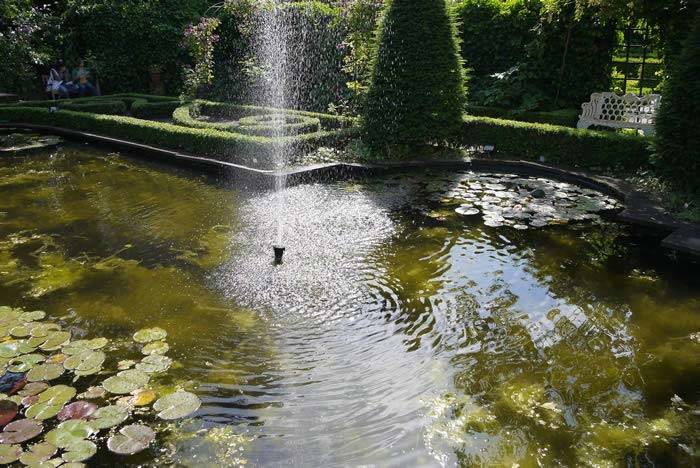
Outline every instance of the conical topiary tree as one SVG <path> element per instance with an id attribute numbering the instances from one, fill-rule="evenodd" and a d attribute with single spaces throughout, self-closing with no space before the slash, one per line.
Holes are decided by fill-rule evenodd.
<path id="1" fill-rule="evenodd" d="M 465 96 L 465 80 L 457 33 L 452 14 L 448 9 L 444 0 L 389 0 L 378 30 L 377 47 L 374 55 L 371 81 L 363 111 L 363 139 L 374 150 L 393 145 L 417 145 L 448 140 L 460 130 Z"/>
<path id="2" fill-rule="evenodd" d="M 671 74 L 665 86 L 662 100 L 656 124 L 657 135 L 656 140 L 656 151 L 657 161 L 663 170 L 682 188 L 700 192 L 700 12 L 698 12 L 680 55 L 675 59 Z"/>

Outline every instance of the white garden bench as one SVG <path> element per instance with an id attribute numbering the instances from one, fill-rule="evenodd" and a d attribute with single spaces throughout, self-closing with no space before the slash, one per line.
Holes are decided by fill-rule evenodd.
<path id="1" fill-rule="evenodd" d="M 578 128 L 585 129 L 591 126 L 605 126 L 615 128 L 630 128 L 640 130 L 646 135 L 653 135 L 656 116 L 661 100 L 661 94 L 651 94 L 641 97 L 631 94 L 622 96 L 609 92 L 593 93 L 590 101 L 582 105 L 582 113 L 579 117 Z"/>

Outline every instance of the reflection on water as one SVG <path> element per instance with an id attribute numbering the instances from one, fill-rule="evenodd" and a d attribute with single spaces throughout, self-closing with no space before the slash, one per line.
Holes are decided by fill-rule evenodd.
<path id="1" fill-rule="evenodd" d="M 0 303 L 45 310 L 79 335 L 126 337 L 141 327 L 160 326 L 168 331 L 172 357 L 180 363 L 164 385 L 183 384 L 197 393 L 204 403 L 193 419 L 164 431 L 152 452 L 135 460 L 101 457 L 98 464 L 160 463 L 330 466 L 370 464 L 383 466 L 432 465 L 675 465 L 695 463 L 700 438 L 697 405 L 700 371 L 700 278 L 687 272 L 698 265 L 678 264 L 616 224 L 598 221 L 530 230 L 485 226 L 480 218 L 454 213 L 459 204 L 437 195 L 459 194 L 464 174 L 405 175 L 359 183 L 301 186 L 287 189 L 285 212 L 278 214 L 271 194 L 242 192 L 205 179 L 139 163 L 95 149 L 70 146 L 50 154 L 0 159 Z M 276 216 L 284 218 L 287 251 L 283 266 L 271 265 Z M 491 200 L 510 198 L 492 185 Z"/>

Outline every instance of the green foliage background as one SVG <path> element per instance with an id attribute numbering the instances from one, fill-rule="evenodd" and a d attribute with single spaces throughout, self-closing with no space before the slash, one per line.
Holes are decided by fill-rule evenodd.
<path id="1" fill-rule="evenodd" d="M 462 60 L 459 53 L 459 42 L 451 13 L 447 8 L 444 0 L 391 0 L 388 4 L 380 26 L 377 48 L 373 64 L 372 78 L 363 113 L 363 132 L 366 143 L 377 150 L 387 145 L 417 145 L 448 140 L 459 132 L 465 97 L 465 80 Z"/>

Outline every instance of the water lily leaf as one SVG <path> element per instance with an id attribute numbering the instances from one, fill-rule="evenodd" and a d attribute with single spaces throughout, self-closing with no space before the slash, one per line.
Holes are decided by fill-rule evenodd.
<path id="1" fill-rule="evenodd" d="M 60 354 L 55 354 L 48 357 L 45 363 L 61 364 L 65 363 L 64 362 L 67 358 L 68 357 L 64 354 L 58 353 Z"/>
<path id="2" fill-rule="evenodd" d="M 90 435 L 94 434 L 96 430 L 88 422 L 80 420 L 69 420 L 61 423 L 57 427 L 46 434 L 46 441 L 60 448 L 66 448 L 89 437 Z"/>
<path id="3" fill-rule="evenodd" d="M 155 439 L 155 434 L 152 429 L 144 425 L 135 424 L 121 428 L 119 433 L 109 438 L 107 444 L 109 450 L 115 453 L 125 455 L 131 455 L 146 449 L 151 442 Z"/>
<path id="4" fill-rule="evenodd" d="M 31 369 L 37 364 L 42 362 L 46 359 L 43 355 L 39 354 L 26 354 L 12 359 L 8 368 L 11 372 L 26 372 Z"/>
<path id="5" fill-rule="evenodd" d="M 17 325 L 9 330 L 9 332 L 12 336 L 20 338 L 28 337 L 30 332 L 30 330 L 28 326 L 24 325 Z"/>
<path id="6" fill-rule="evenodd" d="M 148 405 L 154 401 L 156 397 L 155 391 L 145 389 L 141 389 L 134 392 L 133 391 L 133 395 L 129 401 L 129 404 L 133 406 L 144 406 Z"/>
<path id="7" fill-rule="evenodd" d="M 40 394 L 38 402 L 28 408 L 25 413 L 25 417 L 43 420 L 57 415 L 64 405 L 74 397 L 76 393 L 76 389 L 65 385 L 57 385 L 49 388 Z"/>
<path id="8" fill-rule="evenodd" d="M 23 322 L 30 322 L 42 320 L 46 317 L 46 312 L 40 310 L 36 310 L 38 311 L 25 312 L 19 315 L 19 320 Z"/>
<path id="9" fill-rule="evenodd" d="M 480 213 L 480 210 L 470 205 L 462 205 L 454 210 L 456 212 L 461 215 L 466 216 L 471 216 L 476 215 Z"/>
<path id="10" fill-rule="evenodd" d="M 23 454 L 19 459 L 22 464 L 27 465 L 37 465 L 50 459 L 57 452 L 57 447 L 47 442 L 41 442 L 28 447 L 28 451 Z"/>
<path id="11" fill-rule="evenodd" d="M 135 342 L 142 343 L 148 343 L 153 341 L 157 341 L 165 339 L 167 335 L 166 331 L 158 327 L 151 328 L 142 329 L 133 334 L 133 338 Z"/>
<path id="12" fill-rule="evenodd" d="M 84 392 L 78 395 L 77 398 L 82 399 L 96 399 L 101 398 L 105 396 L 106 392 L 104 388 L 100 386 L 91 386 Z"/>
<path id="13" fill-rule="evenodd" d="M 136 361 L 132 360 L 123 360 L 118 362 L 117 366 L 119 370 L 124 370 L 128 369 L 132 367 L 136 364 Z"/>
<path id="14" fill-rule="evenodd" d="M 90 425 L 96 429 L 105 429 L 110 428 L 119 424 L 126 420 L 129 415 L 129 410 L 125 407 L 114 405 L 99 408 L 95 413 L 94 412 L 90 421 Z"/>
<path id="15" fill-rule="evenodd" d="M 0 426 L 4 426 L 10 422 L 15 418 L 17 414 L 19 409 L 17 404 L 10 400 L 0 400 Z"/>
<path id="16" fill-rule="evenodd" d="M 31 406 L 35 404 L 39 401 L 39 395 L 30 395 L 22 398 L 21 403 L 23 406 L 27 407 Z"/>
<path id="17" fill-rule="evenodd" d="M 178 419 L 189 415 L 196 411 L 201 405 L 201 401 L 195 394 L 184 391 L 178 391 L 157 400 L 153 406 L 156 411 L 159 411 L 158 416 L 163 419 Z"/>
<path id="18" fill-rule="evenodd" d="M 0 357 L 7 358 L 14 358 L 20 354 L 19 348 L 21 342 L 15 341 L 0 343 Z"/>
<path id="19" fill-rule="evenodd" d="M 22 453 L 22 448 L 17 445 L 10 445 L 0 444 L 0 464 L 9 464 L 14 462 L 18 460 Z"/>
<path id="20" fill-rule="evenodd" d="M 96 404 L 84 401 L 76 401 L 66 406 L 58 413 L 57 418 L 59 421 L 63 421 L 75 419 L 86 419 L 95 412 L 98 408 Z"/>
<path id="21" fill-rule="evenodd" d="M 86 350 L 93 350 L 101 349 L 109 343 L 109 339 L 101 337 L 89 340 L 79 340 L 71 342 L 64 346 L 62 351 L 66 354 L 71 355 L 77 354 L 81 353 Z"/>
<path id="22" fill-rule="evenodd" d="M 32 368 L 27 374 L 27 379 L 31 382 L 44 381 L 48 381 L 53 380 L 59 377 L 63 374 L 64 370 L 63 366 L 59 364 L 42 364 Z"/>
<path id="23" fill-rule="evenodd" d="M 17 444 L 31 439 L 39 435 L 43 432 L 43 424 L 39 421 L 32 419 L 22 419 L 9 423 L 0 434 L 0 444 Z"/>
<path id="24" fill-rule="evenodd" d="M 98 447 L 93 442 L 86 440 L 82 440 L 65 447 L 66 452 L 62 455 L 62 459 L 67 462 L 80 462 L 88 459 L 95 455 Z"/>
<path id="25" fill-rule="evenodd" d="M 71 337 L 71 333 L 67 331 L 58 331 L 48 335 L 44 343 L 39 346 L 41 350 L 47 351 L 51 351 L 59 349 L 70 341 Z"/>
<path id="26" fill-rule="evenodd" d="M 120 372 L 114 376 L 110 377 L 103 382 L 103 387 L 109 392 L 115 394 L 127 394 L 147 384 L 149 380 L 148 374 L 136 369 L 128 369 Z"/>
<path id="27" fill-rule="evenodd" d="M 45 390 L 49 388 L 49 384 L 42 382 L 29 382 L 19 393 L 19 395 L 24 397 L 27 396 L 37 395 Z"/>
<path id="28" fill-rule="evenodd" d="M 60 331 L 61 327 L 57 324 L 53 323 L 36 323 L 31 327 L 30 334 L 31 336 L 36 338 L 47 337 L 53 332 Z"/>
<path id="29" fill-rule="evenodd" d="M 167 342 L 161 341 L 155 341 L 150 343 L 149 343 L 144 346 L 141 351 L 144 355 L 157 354 L 162 355 L 167 353 L 169 349 Z"/>
<path id="30" fill-rule="evenodd" d="M 148 373 L 158 373 L 166 371 L 170 367 L 172 363 L 172 359 L 162 355 L 155 354 L 144 357 L 140 363 L 136 364 L 136 369 Z"/>
<path id="31" fill-rule="evenodd" d="M 87 375 L 96 373 L 100 370 L 106 357 L 103 352 L 86 349 L 82 352 L 68 357 L 63 364 L 66 369 L 73 370 L 76 375 Z"/>

